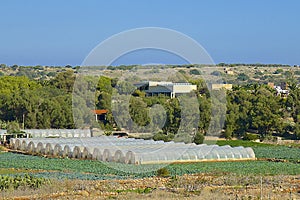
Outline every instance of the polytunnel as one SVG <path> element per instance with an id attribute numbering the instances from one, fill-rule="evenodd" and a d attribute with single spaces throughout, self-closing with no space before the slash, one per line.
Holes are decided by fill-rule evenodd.
<path id="1" fill-rule="evenodd" d="M 82 159 L 92 159 L 96 160 L 98 155 L 96 155 L 97 154 L 101 153 L 100 152 L 98 148 L 94 147 L 85 146 L 82 151 Z M 95 156 L 94 158 L 93 154 L 95 154 Z M 99 152 L 96 152 L 97 151 Z"/>
<path id="2" fill-rule="evenodd" d="M 10 141 L 15 143 L 11 143 L 15 150 L 20 150 L 21 146 L 21 141 L 19 139 L 15 139 L 15 140 Z"/>
<path id="3" fill-rule="evenodd" d="M 100 160 L 98 161 L 102 160 L 102 155 L 100 150 L 98 149 L 100 148 L 94 148 L 93 150 L 92 159 L 95 160 Z"/>
<path id="4" fill-rule="evenodd" d="M 196 161 L 198 158 L 197 153 L 193 151 L 185 151 L 187 152 L 182 152 L 182 153 L 181 157 L 179 154 L 179 157 L 175 157 L 171 155 L 173 154 L 168 154 L 165 156 L 169 157 L 165 160 L 167 161 L 172 160 L 173 162 L 177 160 L 180 162 L 185 161 Z M 172 159 L 169 158 L 171 157 Z M 176 156 L 178 156 L 177 154 Z"/>
<path id="5" fill-rule="evenodd" d="M 65 145 L 62 152 L 62 157 L 71 157 L 72 156 L 72 152 L 70 147 L 68 146 L 70 145 Z"/>
<path id="6" fill-rule="evenodd" d="M 26 151 L 27 149 L 27 143 L 24 139 L 21 144 L 20 149 L 22 151 Z"/>
<path id="7" fill-rule="evenodd" d="M 20 138 L 11 140 L 11 147 L 17 150 L 27 151 L 29 153 L 34 153 L 57 156 L 81 159 L 90 159 L 108 162 L 116 162 L 130 164 L 150 164 L 161 163 L 184 162 L 219 161 L 244 160 L 255 159 L 255 155 L 253 149 L 249 147 L 238 147 L 211 145 L 202 144 L 200 145 L 180 143 L 148 140 L 136 139 L 130 138 L 130 139 L 102 136 L 100 137 L 78 138 Z"/>
<path id="8" fill-rule="evenodd" d="M 38 142 L 37 147 L 36 145 L 35 153 L 45 153 L 43 152 L 44 146 L 42 142 Z"/>
<path id="9" fill-rule="evenodd" d="M 244 149 L 247 151 L 249 158 L 255 158 L 255 154 L 252 148 L 248 147 Z"/>
<path id="10" fill-rule="evenodd" d="M 90 129 L 26 129 L 21 131 L 25 131 L 23 132 L 28 133 L 34 138 L 38 138 L 53 137 L 64 137 L 66 138 L 71 137 L 69 138 L 78 137 L 91 137 L 91 133 Z"/>
<path id="11" fill-rule="evenodd" d="M 47 143 L 45 147 L 45 154 L 48 155 L 52 155 L 53 153 L 53 147 L 51 143 Z"/>
<path id="12" fill-rule="evenodd" d="M 53 156 L 61 156 L 62 152 L 62 148 L 60 144 L 55 144 L 53 151 Z"/>
<path id="13" fill-rule="evenodd" d="M 72 154 L 72 158 L 75 158 L 80 159 L 82 156 L 82 152 L 84 148 L 83 146 L 75 146 L 73 149 Z"/>
<path id="14" fill-rule="evenodd" d="M 125 164 L 135 164 L 135 156 L 133 152 L 132 151 L 128 151 L 125 156 Z"/>
<path id="15" fill-rule="evenodd" d="M 110 162 L 113 161 L 113 155 L 109 149 L 105 149 L 103 150 L 102 161 Z"/>
<path id="16" fill-rule="evenodd" d="M 117 150 L 114 155 L 114 162 L 121 163 L 125 163 L 125 157 L 124 153 L 120 150 Z"/>
<path id="17" fill-rule="evenodd" d="M 92 159 L 92 152 L 93 148 L 88 147 L 84 147 L 82 153 L 82 159 Z"/>
<path id="18" fill-rule="evenodd" d="M 16 138 L 10 138 L 10 143 L 9 141 L 10 147 L 10 148 L 15 149 L 16 149 L 15 144 Z"/>
<path id="19" fill-rule="evenodd" d="M 27 146 L 26 152 L 27 151 L 29 153 L 34 153 L 35 151 L 35 146 L 34 142 L 30 141 L 28 145 Z"/>

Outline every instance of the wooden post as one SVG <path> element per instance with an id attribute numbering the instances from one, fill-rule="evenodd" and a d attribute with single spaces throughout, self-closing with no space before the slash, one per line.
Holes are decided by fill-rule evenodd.
<path id="1" fill-rule="evenodd" d="M 263 196 L 262 187 L 262 178 L 261 176 L 260 185 L 260 200 L 262 200 L 262 194 Z"/>

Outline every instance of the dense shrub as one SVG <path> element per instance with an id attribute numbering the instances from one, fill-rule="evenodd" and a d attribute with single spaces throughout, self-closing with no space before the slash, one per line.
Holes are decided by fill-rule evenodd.
<path id="1" fill-rule="evenodd" d="M 165 134 L 161 132 L 156 133 L 153 137 L 153 140 L 157 141 L 161 140 L 165 142 L 168 142 L 173 140 L 174 138 L 174 134 Z"/>
<path id="2" fill-rule="evenodd" d="M 204 140 L 204 135 L 199 132 L 197 132 L 194 138 L 193 142 L 198 145 L 198 144 L 202 144 Z"/>
<path id="3" fill-rule="evenodd" d="M 167 177 L 170 176 L 170 173 L 168 169 L 166 168 L 161 168 L 157 170 L 157 176 L 163 177 Z"/>
<path id="4" fill-rule="evenodd" d="M 17 189 L 22 186 L 23 187 L 28 187 L 33 188 L 35 189 L 40 187 L 41 185 L 49 183 L 49 180 L 47 179 L 42 178 L 38 178 L 25 174 L 26 175 L 18 176 L 0 176 L 0 191 L 2 190 L 11 189 L 9 188 Z"/>
<path id="5" fill-rule="evenodd" d="M 259 139 L 259 135 L 255 134 L 246 133 L 243 138 L 243 140 L 247 140 L 250 141 Z"/>
<path id="6" fill-rule="evenodd" d="M 189 73 L 192 75 L 201 75 L 201 73 L 196 69 L 192 69 L 192 71 L 191 69 Z"/>
<path id="7" fill-rule="evenodd" d="M 239 73 L 237 79 L 241 81 L 245 81 L 249 79 L 249 76 L 244 73 L 240 73 L 240 75 Z"/>
<path id="8" fill-rule="evenodd" d="M 273 73 L 275 74 L 279 74 L 283 72 L 283 69 L 278 69 Z"/>
<path id="9" fill-rule="evenodd" d="M 214 71 L 210 74 L 216 76 L 221 76 L 223 74 L 219 71 Z"/>

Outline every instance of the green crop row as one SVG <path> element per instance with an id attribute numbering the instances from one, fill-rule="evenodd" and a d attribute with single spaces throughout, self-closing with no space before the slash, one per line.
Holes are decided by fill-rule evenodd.
<path id="1" fill-rule="evenodd" d="M 87 179 L 91 180 L 108 179 L 119 179 L 138 178 L 156 176 L 157 174 L 157 169 L 163 167 L 163 165 L 130 165 L 115 163 L 103 163 L 98 161 L 63 159 L 58 159 L 54 158 L 52 159 L 35 156 L 8 153 L 0 154 L 0 168 L 13 169 L 22 169 L 21 174 L 25 171 L 35 177 L 66 179 Z M 206 162 L 177 164 L 172 164 L 165 166 L 169 171 L 171 176 L 176 175 L 200 173 L 230 173 L 238 175 L 249 175 L 253 174 L 268 175 L 282 174 L 293 175 L 300 174 L 300 169 L 299 164 L 288 162 L 249 161 L 240 161 L 238 162 Z"/>
<path id="2" fill-rule="evenodd" d="M 279 175 L 277 174 L 286 175 L 295 175 L 300 174 L 300 169 L 299 164 L 294 163 L 280 162 L 256 161 L 243 161 L 241 162 L 211 162 L 203 163 L 183 164 L 179 165 L 175 164 L 167 167 L 172 174 L 182 175 L 187 173 L 191 174 L 198 173 L 232 173 L 233 177 L 235 175 Z"/>
<path id="3" fill-rule="evenodd" d="M 275 146 L 271 144 L 260 143 L 251 141 L 239 140 L 220 140 L 216 142 L 218 146 L 219 144 L 220 146 L 229 145 L 233 147 L 241 146 L 248 147 L 266 147 Z"/>
<path id="4" fill-rule="evenodd" d="M 300 162 L 300 148 L 294 147 L 293 148 L 286 146 L 275 145 L 260 143 L 248 141 L 236 140 L 233 140 L 229 141 L 218 141 L 217 144 L 220 145 L 241 146 L 247 147 L 251 147 L 254 151 L 257 158 L 281 159 L 293 162 Z"/>
<path id="5" fill-rule="evenodd" d="M 263 147 L 265 148 L 257 147 L 253 147 L 253 149 L 255 153 L 257 158 L 271 158 L 287 160 L 291 162 L 300 162 L 300 148 L 291 148 L 284 146 L 271 146 L 269 147 Z"/>

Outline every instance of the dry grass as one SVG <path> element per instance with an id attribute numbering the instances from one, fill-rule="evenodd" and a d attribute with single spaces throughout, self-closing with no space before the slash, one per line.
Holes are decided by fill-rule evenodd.
<path id="1" fill-rule="evenodd" d="M 250 199 L 259 199 L 261 190 L 260 184 L 261 178 L 258 176 L 232 176 L 232 174 L 197 174 L 195 175 L 187 175 L 169 178 L 154 177 L 141 179 L 89 181 L 81 180 L 52 180 L 50 185 L 45 185 L 37 189 L 21 188 L 16 190 L 2 191 L 0 197 L 2 199 L 18 199 L 22 200 L 29 199 L 126 199 L 160 199 L 164 200 L 173 199 Z M 300 199 L 300 176 L 265 176 L 263 179 L 263 185 L 262 189 L 263 199 Z"/>

